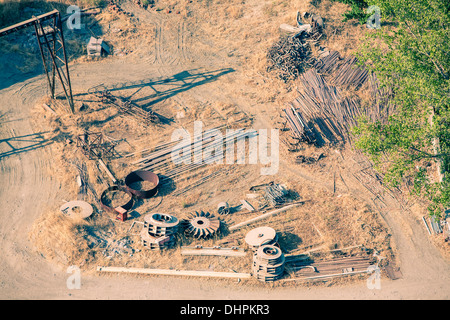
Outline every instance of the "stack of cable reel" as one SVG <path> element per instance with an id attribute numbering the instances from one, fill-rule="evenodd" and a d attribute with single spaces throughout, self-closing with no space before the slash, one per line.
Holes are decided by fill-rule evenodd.
<path id="1" fill-rule="evenodd" d="M 249 247 L 254 252 L 256 252 L 260 246 L 265 245 L 278 245 L 277 240 L 278 242 L 278 237 L 276 232 L 272 227 L 262 226 L 264 227 L 259 227 L 251 230 L 246 234 L 245 241 Z"/>
<path id="2" fill-rule="evenodd" d="M 159 213 L 154 213 L 144 216 L 144 226 L 141 232 L 141 238 L 143 246 L 148 248 L 152 250 L 160 250 L 171 247 L 175 244 L 176 240 L 176 233 L 178 232 L 179 220 L 175 217 L 171 215 Z"/>
<path id="3" fill-rule="evenodd" d="M 282 277 L 284 271 L 284 267 L 285 259 L 284 255 L 279 247 L 272 245 L 264 245 L 259 247 L 253 257 L 253 264 L 252 266 L 253 276 L 260 281 L 265 282 L 269 282 L 274 281 Z"/>

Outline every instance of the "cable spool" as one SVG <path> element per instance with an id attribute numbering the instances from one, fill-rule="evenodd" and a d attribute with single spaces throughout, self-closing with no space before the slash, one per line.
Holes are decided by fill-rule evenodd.
<path id="1" fill-rule="evenodd" d="M 245 241 L 250 248 L 255 252 L 257 251 L 260 246 L 265 245 L 277 245 L 278 237 L 276 232 L 273 228 L 264 226 L 265 227 L 260 227 L 253 229 L 246 234 Z"/>
<path id="2" fill-rule="evenodd" d="M 74 200 L 76 201 L 71 201 L 67 202 L 60 207 L 61 212 L 66 215 L 74 219 L 79 218 L 86 219 L 92 215 L 93 211 L 93 206 L 88 203 L 84 201 Z"/>
<path id="3" fill-rule="evenodd" d="M 146 228 L 148 233 L 158 236 L 162 236 L 171 235 L 175 234 L 178 230 L 179 220 L 175 217 L 171 215 L 159 213 L 152 213 L 154 214 L 149 214 L 144 217 L 144 228 Z"/>
<path id="4" fill-rule="evenodd" d="M 151 250 L 161 250 L 172 247 L 175 243 L 175 237 L 173 236 L 157 236 L 149 234 L 145 228 L 141 230 L 141 237 L 142 245 L 147 248 Z"/>
<path id="5" fill-rule="evenodd" d="M 175 244 L 176 241 L 175 236 L 178 230 L 179 220 L 175 217 L 171 215 L 167 214 L 157 213 L 152 213 L 154 214 L 149 214 L 144 217 L 144 226 L 141 232 L 141 238 L 143 246 L 148 248 L 152 250 L 160 250 L 171 247 Z"/>
<path id="6" fill-rule="evenodd" d="M 253 276 L 259 280 L 264 282 L 273 281 L 278 279 L 282 276 L 284 272 L 284 268 L 285 258 L 280 248 L 272 245 L 264 245 L 259 247 L 253 257 L 253 264 L 252 266 Z"/>
<path id="7" fill-rule="evenodd" d="M 228 203 L 226 202 L 222 202 L 218 204 L 218 213 L 221 215 L 226 215 L 230 213 L 231 211 Z"/>

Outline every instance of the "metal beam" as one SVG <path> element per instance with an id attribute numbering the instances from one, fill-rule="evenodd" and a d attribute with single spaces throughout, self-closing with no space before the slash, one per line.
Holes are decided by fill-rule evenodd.
<path id="1" fill-rule="evenodd" d="M 47 78 L 52 98 L 55 99 L 55 94 L 56 84 L 55 79 L 57 75 L 72 113 L 75 111 L 74 108 L 73 98 L 66 52 L 65 47 L 61 19 L 59 11 L 55 10 L 46 13 L 0 30 L 0 37 L 34 25 L 35 31 L 44 68 Z M 49 21 L 45 26 L 42 23 Z M 59 47 L 56 46 L 58 42 Z"/>
<path id="2" fill-rule="evenodd" d="M 27 20 L 20 23 L 16 24 L 13 25 L 0 30 L 0 37 L 3 36 L 7 35 L 14 32 L 34 25 L 37 21 L 44 21 L 49 20 L 53 18 L 58 15 L 59 15 L 59 11 L 55 9 L 55 10 L 52 11 Z"/>

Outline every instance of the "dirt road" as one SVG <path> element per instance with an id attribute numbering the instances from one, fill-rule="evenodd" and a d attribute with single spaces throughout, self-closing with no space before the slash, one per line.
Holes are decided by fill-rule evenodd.
<path id="1" fill-rule="evenodd" d="M 88 274 L 81 274 L 81 290 L 68 290 L 66 283 L 69 273 L 55 266 L 33 251 L 33 247 L 28 238 L 28 233 L 34 221 L 41 215 L 43 205 L 59 206 L 62 200 L 57 194 L 62 187 L 51 175 L 52 159 L 49 147 L 52 141 L 47 141 L 34 132 L 30 124 L 31 109 L 39 98 L 46 94 L 46 82 L 42 75 L 28 79 L 17 76 L 14 81 L 0 76 L 3 88 L 0 92 L 0 159 L 0 204 L 0 298 L 5 299 L 215 299 L 450 299 L 450 266 L 431 243 L 420 221 L 404 212 L 387 209 L 385 220 L 391 230 L 398 254 L 403 279 L 392 281 L 383 278 L 380 290 L 369 290 L 365 282 L 354 285 L 326 287 L 296 288 L 278 288 L 272 291 L 269 286 L 246 287 L 240 284 L 204 280 L 164 277 L 142 277 Z M 100 84 L 110 87 L 119 83 L 124 86 L 148 80 L 169 77 L 187 70 L 205 73 L 230 68 L 231 72 L 176 92 L 171 98 L 179 105 L 180 109 L 187 108 L 186 101 L 193 99 L 205 104 L 226 97 L 234 100 L 246 113 L 257 114 L 251 103 L 235 96 L 232 83 L 242 76 L 242 71 L 232 58 L 226 59 L 225 53 L 201 52 L 192 47 L 192 39 L 186 37 L 186 26 L 180 17 L 172 19 L 147 12 L 137 12 L 144 18 L 156 25 L 156 45 L 147 56 L 140 59 L 130 58 L 111 60 L 70 66 L 74 92 L 79 93 Z M 327 188 L 327 182 L 319 181 L 304 169 L 291 169 L 282 161 L 280 170 L 289 171 L 300 179 L 315 181 Z M 369 198 L 361 188 L 354 188 L 349 192 L 361 199 Z M 269 122 L 261 116 L 255 120 L 262 125 Z M 163 45 L 169 39 L 176 39 L 173 46 Z"/>

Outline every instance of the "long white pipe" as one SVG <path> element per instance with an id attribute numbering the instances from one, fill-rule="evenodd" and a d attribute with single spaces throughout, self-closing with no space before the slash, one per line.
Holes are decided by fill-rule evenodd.
<path id="1" fill-rule="evenodd" d="M 238 229 L 249 224 L 251 224 L 258 221 L 285 211 L 297 206 L 298 206 L 304 203 L 302 202 L 300 203 L 292 204 L 269 212 L 251 219 L 237 224 L 229 228 L 229 231 L 233 231 Z"/>
<path id="2" fill-rule="evenodd" d="M 187 276 L 209 277 L 222 278 L 251 278 L 251 273 L 242 273 L 220 272 L 201 271 L 181 270 L 155 269 L 143 268 L 135 268 L 115 267 L 111 267 L 97 266 L 97 271 L 102 272 L 128 273 L 142 274 L 159 275 Z"/>

